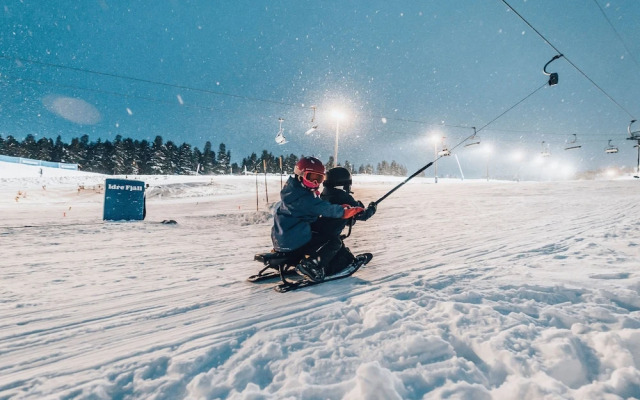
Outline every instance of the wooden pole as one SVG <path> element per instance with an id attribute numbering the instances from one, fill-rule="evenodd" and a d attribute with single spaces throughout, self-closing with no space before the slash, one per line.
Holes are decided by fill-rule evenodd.
<path id="1" fill-rule="evenodd" d="M 267 171 L 266 160 L 263 160 L 264 175 L 265 183 L 265 187 L 266 201 L 267 205 L 269 203 L 268 199 L 268 195 L 267 178 Z"/>
<path id="2" fill-rule="evenodd" d="M 283 163 L 282 156 L 279 157 L 280 173 L 280 175 L 281 191 L 283 187 Z"/>
<path id="3" fill-rule="evenodd" d="M 257 167 L 253 169 L 256 177 L 256 211 L 259 211 L 259 201 L 258 184 L 258 180 Z"/>

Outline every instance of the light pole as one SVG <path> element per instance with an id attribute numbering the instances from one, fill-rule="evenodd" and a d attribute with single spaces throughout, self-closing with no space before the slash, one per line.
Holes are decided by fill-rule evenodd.
<path id="1" fill-rule="evenodd" d="M 334 110 L 332 114 L 336 120 L 336 132 L 335 136 L 334 155 L 334 166 L 338 166 L 338 153 L 339 135 L 340 121 L 344 118 L 344 114 L 338 110 Z"/>
<path id="2" fill-rule="evenodd" d="M 438 153 L 437 147 L 440 136 L 434 134 L 431 138 L 434 143 L 434 183 L 438 183 L 437 165 Z"/>
<path id="3" fill-rule="evenodd" d="M 519 149 L 512 154 L 512 160 L 517 164 L 517 168 L 515 178 L 516 181 L 519 182 L 520 178 L 521 162 L 523 158 L 523 154 Z"/>
<path id="4" fill-rule="evenodd" d="M 486 178 L 488 182 L 489 180 L 489 163 L 493 149 L 491 145 L 487 144 L 485 146 L 485 151 L 487 156 L 486 167 Z"/>

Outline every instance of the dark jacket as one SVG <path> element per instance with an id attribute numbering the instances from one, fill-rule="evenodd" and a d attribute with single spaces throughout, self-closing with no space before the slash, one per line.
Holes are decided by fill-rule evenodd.
<path id="1" fill-rule="evenodd" d="M 274 215 L 274 224 L 270 233 L 275 251 L 292 251 L 297 249 L 309 242 L 312 236 L 311 223 L 317 220 L 320 216 L 338 219 L 345 215 L 342 206 L 323 200 L 301 184 L 295 177 L 290 176 L 280 193 L 281 201 L 276 204 Z"/>
<path id="2" fill-rule="evenodd" d="M 339 236 L 348 223 L 348 219 L 340 219 L 324 216 L 313 223 L 311 226 L 313 232 L 324 237 L 335 237 Z M 356 206 L 365 207 L 362 203 L 356 200 L 347 192 L 343 190 L 331 187 L 325 187 L 320 197 L 325 200 L 333 204 L 348 204 L 352 206 Z M 365 221 L 373 215 L 368 209 L 366 211 L 355 216 L 355 219 Z"/>

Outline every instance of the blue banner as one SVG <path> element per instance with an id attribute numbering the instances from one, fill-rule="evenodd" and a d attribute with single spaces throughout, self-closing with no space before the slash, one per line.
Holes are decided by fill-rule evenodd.
<path id="1" fill-rule="evenodd" d="M 65 163 L 57 162 L 52 162 L 32 159 L 20 157 L 15 157 L 0 155 L 0 161 L 35 166 L 40 166 L 44 167 L 57 168 L 69 170 L 78 170 L 78 164 Z"/>
<path id="2" fill-rule="evenodd" d="M 145 216 L 145 186 L 144 182 L 135 180 L 113 179 L 106 179 L 105 186 L 104 208 L 103 219 L 108 221 L 131 220 L 143 220 Z"/>

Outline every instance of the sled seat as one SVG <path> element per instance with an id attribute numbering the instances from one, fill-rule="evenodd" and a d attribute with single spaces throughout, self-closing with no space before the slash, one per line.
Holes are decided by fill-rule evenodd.
<path id="1" fill-rule="evenodd" d="M 295 262 L 294 258 L 295 254 L 294 252 L 280 252 L 275 251 L 267 253 L 260 253 L 255 255 L 253 260 L 261 262 L 266 266 L 277 268 L 280 265 L 287 264 Z"/>

